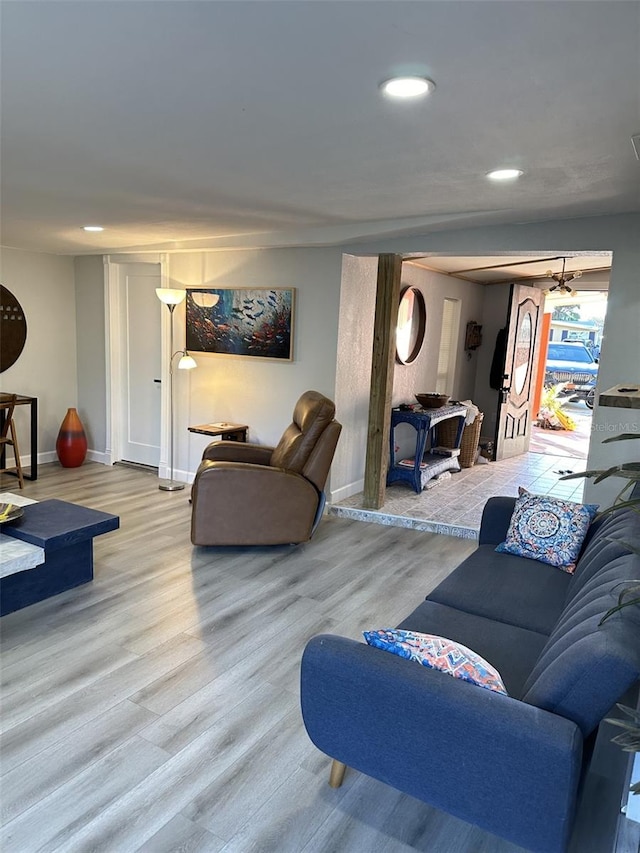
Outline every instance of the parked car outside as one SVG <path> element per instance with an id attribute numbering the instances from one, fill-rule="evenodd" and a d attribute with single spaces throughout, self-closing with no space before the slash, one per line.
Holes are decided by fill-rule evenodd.
<path id="1" fill-rule="evenodd" d="M 582 342 L 563 342 L 549 342 L 545 370 L 545 386 L 564 384 L 563 393 L 579 398 L 583 397 L 588 407 L 593 408 L 598 370 L 598 363 L 589 350 Z"/>

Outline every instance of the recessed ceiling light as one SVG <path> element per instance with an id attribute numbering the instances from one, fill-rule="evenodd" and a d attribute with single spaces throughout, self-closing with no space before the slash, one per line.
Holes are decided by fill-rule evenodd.
<path id="1" fill-rule="evenodd" d="M 86 225 L 88 226 L 83 226 L 83 230 L 87 231 L 88 232 L 100 232 L 104 230 L 105 229 L 101 226 L 95 225 Z"/>
<path id="2" fill-rule="evenodd" d="M 410 98 L 417 97 L 429 94 L 435 89 L 435 83 L 428 78 L 415 76 L 407 76 L 405 77 L 398 77 L 387 80 L 380 84 L 380 88 L 383 93 L 389 96 L 397 98 Z"/>
<path id="3" fill-rule="evenodd" d="M 517 179 L 525 173 L 521 169 L 510 168 L 508 169 L 499 169 L 488 172 L 487 177 L 492 180 L 499 181 L 505 181 Z"/>

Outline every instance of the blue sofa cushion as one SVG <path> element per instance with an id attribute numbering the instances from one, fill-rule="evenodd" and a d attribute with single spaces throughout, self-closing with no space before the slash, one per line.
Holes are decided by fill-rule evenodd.
<path id="1" fill-rule="evenodd" d="M 563 716 L 579 725 L 585 737 L 590 734 L 610 708 L 640 676 L 640 608 L 628 607 L 599 624 L 604 613 L 615 603 L 622 584 L 627 584 L 640 576 L 640 557 L 627 553 L 614 559 L 585 581 L 577 594 L 569 600 L 524 687 L 523 700 L 538 707 Z"/>
<path id="2" fill-rule="evenodd" d="M 455 678 L 459 678 L 481 687 L 503 694 L 507 692 L 498 671 L 479 655 L 462 644 L 437 635 L 406 630 L 385 628 L 362 632 L 368 645 L 419 663 L 424 666 L 441 671 Z"/>
<path id="3" fill-rule="evenodd" d="M 444 604 L 480 616 L 520 627 L 549 636 L 562 612 L 572 576 L 541 562 L 508 554 L 496 554 L 492 544 L 482 545 L 448 576 L 427 596 L 428 600 Z"/>
<path id="4" fill-rule="evenodd" d="M 494 667 L 500 674 L 506 690 L 511 697 L 520 698 L 525 683 L 548 640 L 546 635 L 465 612 L 427 599 L 399 624 L 398 629 L 433 634 L 448 637 L 472 649 Z"/>
<path id="5" fill-rule="evenodd" d="M 624 542 L 640 542 L 640 514 L 630 508 L 597 518 L 590 527 L 580 559 L 568 589 L 567 599 L 575 598 L 588 580 L 618 557 L 629 553 L 629 549 L 625 547 Z"/>
<path id="6" fill-rule="evenodd" d="M 544 495 L 533 495 L 521 486 L 505 541 L 497 546 L 496 551 L 509 553 L 547 563 L 570 573 L 573 572 L 590 524 L 597 512 L 597 505 L 585 505 Z"/>

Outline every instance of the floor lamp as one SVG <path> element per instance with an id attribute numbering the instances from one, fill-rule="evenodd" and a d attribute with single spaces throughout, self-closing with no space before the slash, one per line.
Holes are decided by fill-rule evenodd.
<path id="1" fill-rule="evenodd" d="M 186 349 L 173 352 L 174 340 L 174 325 L 173 316 L 175 307 L 183 301 L 186 295 L 186 290 L 164 288 L 156 288 L 156 293 L 159 299 L 166 305 L 170 313 L 170 344 L 169 349 L 170 353 L 169 368 L 169 437 L 170 459 L 170 480 L 160 482 L 159 489 L 165 491 L 176 491 L 185 489 L 185 484 L 174 481 L 174 415 L 173 392 L 173 369 L 175 356 L 180 355 L 181 357 L 178 363 L 178 368 L 187 370 L 197 367 L 195 360 L 187 353 Z"/>

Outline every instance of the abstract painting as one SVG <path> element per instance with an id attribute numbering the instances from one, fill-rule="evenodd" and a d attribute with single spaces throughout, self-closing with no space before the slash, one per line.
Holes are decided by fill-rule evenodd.
<path id="1" fill-rule="evenodd" d="M 212 288 L 192 288 L 187 290 L 186 305 L 186 349 L 194 353 L 210 353 L 287 360 L 292 361 L 294 289 Z"/>

